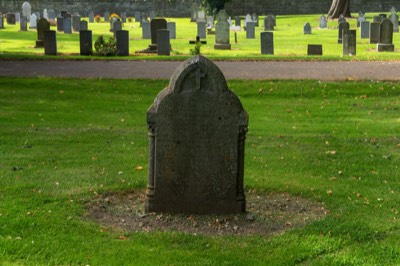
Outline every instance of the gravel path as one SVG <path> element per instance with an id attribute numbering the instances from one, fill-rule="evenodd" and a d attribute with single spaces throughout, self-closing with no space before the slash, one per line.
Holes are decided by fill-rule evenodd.
<path id="1" fill-rule="evenodd" d="M 400 61 L 391 62 L 383 61 L 374 61 L 370 62 L 362 61 L 323 61 L 307 62 L 299 61 L 291 62 L 259 61 L 255 62 L 247 61 L 219 61 L 215 62 L 222 71 L 227 79 L 314 79 L 326 81 L 361 80 L 400 80 Z M 153 61 L 33 61 L 16 61 L 0 60 L 0 76 L 9 76 L 26 77 L 39 76 L 60 77 L 123 78 L 138 78 L 169 79 L 174 71 L 181 62 Z"/>

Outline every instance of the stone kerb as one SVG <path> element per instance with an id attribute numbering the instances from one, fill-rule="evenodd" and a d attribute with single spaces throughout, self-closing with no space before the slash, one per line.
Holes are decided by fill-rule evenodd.
<path id="1" fill-rule="evenodd" d="M 244 162 L 244 144 L 248 121 L 248 115 L 242 106 L 238 97 L 228 89 L 225 78 L 219 68 L 211 61 L 201 56 L 195 56 L 182 63 L 173 74 L 168 87 L 160 92 L 147 112 L 147 121 L 149 136 L 149 172 L 148 189 L 146 194 L 145 211 L 150 212 L 193 213 L 239 213 L 245 211 L 245 198 L 243 188 Z"/>

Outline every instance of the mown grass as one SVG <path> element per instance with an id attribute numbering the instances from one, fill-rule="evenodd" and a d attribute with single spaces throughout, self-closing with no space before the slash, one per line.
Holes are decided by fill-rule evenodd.
<path id="1" fill-rule="evenodd" d="M 239 43 L 235 43 L 234 32 L 230 32 L 230 41 L 233 50 L 223 51 L 214 49 L 215 35 L 207 35 L 207 44 L 201 46 L 201 53 L 213 59 L 226 60 L 247 60 L 251 59 L 258 60 L 400 60 L 400 42 L 399 33 L 394 33 L 395 53 L 377 53 L 375 44 L 369 44 L 369 39 L 359 39 L 359 30 L 356 26 L 357 14 L 353 14 L 354 18 L 348 20 L 352 29 L 357 29 L 357 56 L 342 56 L 342 45 L 337 43 L 338 27 L 337 20 L 328 22 L 328 29 L 319 29 L 319 15 L 297 15 L 277 16 L 277 25 L 274 32 L 274 39 L 275 55 L 260 55 L 260 33 L 264 31 L 263 22 L 263 16 L 260 17 L 260 26 L 256 28 L 256 39 L 246 39 L 246 33 L 242 30 L 236 34 Z M 57 46 L 60 57 L 43 56 L 44 52 L 43 48 L 34 48 L 37 32 L 31 29 L 27 32 L 19 32 L 19 24 L 16 25 L 6 25 L 6 29 L 0 30 L 0 58 L 14 58 L 19 59 L 32 58 L 39 59 L 43 58 L 60 59 L 105 59 L 100 57 L 85 57 L 79 56 L 79 35 L 76 31 L 71 35 L 57 33 Z M 171 40 L 172 52 L 170 57 L 162 57 L 151 55 L 135 54 L 135 51 L 139 51 L 147 48 L 151 41 L 142 39 L 142 30 L 137 22 L 125 23 L 124 29 L 129 31 L 131 57 L 115 57 L 111 59 L 128 60 L 182 60 L 188 58 L 193 45 L 189 45 L 189 40 L 195 39 L 197 28 L 195 23 L 190 23 L 188 18 L 167 18 L 167 20 L 176 22 L 177 40 Z M 99 35 L 111 36 L 108 22 L 89 23 L 89 29 L 93 31 L 93 43 Z M 323 44 L 323 56 L 307 56 L 307 44 Z M 312 35 L 303 35 L 303 27 L 307 21 L 312 25 Z M 371 21 L 375 13 L 366 14 L 367 21 Z"/>
<path id="2" fill-rule="evenodd" d="M 399 225 L 400 193 L 399 169 L 400 165 L 400 84 L 388 82 L 358 82 L 278 81 L 229 81 L 229 86 L 240 98 L 251 119 L 246 143 L 245 180 L 246 189 L 268 192 L 286 192 L 324 203 L 330 213 L 325 219 L 288 232 L 272 236 L 232 236 L 228 237 L 191 235 L 179 232 L 135 233 L 105 228 L 86 218 L 85 203 L 103 193 L 110 191 L 126 191 L 145 188 L 147 181 L 147 166 L 148 148 L 146 122 L 146 111 L 157 94 L 168 82 L 163 80 L 64 79 L 42 78 L 0 78 L 0 261 L 5 265 L 121 265 L 193 264 L 276 265 L 397 265 L 400 259 Z"/>

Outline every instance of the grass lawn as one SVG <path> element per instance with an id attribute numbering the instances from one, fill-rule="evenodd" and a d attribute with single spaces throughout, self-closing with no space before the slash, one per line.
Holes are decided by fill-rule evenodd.
<path id="1" fill-rule="evenodd" d="M 326 218 L 303 227 L 271 236 L 214 236 L 192 235 L 179 232 L 134 233 L 116 229 L 105 230 L 102 226 L 86 218 L 85 203 L 109 191 L 130 191 L 144 188 L 147 183 L 147 169 L 148 147 L 146 121 L 146 111 L 157 94 L 169 82 L 164 80 L 63 79 L 43 78 L 0 78 L 0 262 L 4 265 L 140 265 L 174 264 L 293 265 L 397 265 L 400 260 L 400 170 L 400 83 L 366 82 L 327 83 L 315 81 L 229 81 L 229 86 L 240 98 L 250 117 L 249 130 L 246 142 L 245 175 L 245 188 L 267 193 L 286 192 L 322 203 L 331 211 Z"/>
<path id="2" fill-rule="evenodd" d="M 328 29 L 319 29 L 319 20 L 320 14 L 316 15 L 285 15 L 277 16 L 277 25 L 274 32 L 274 45 L 275 55 L 260 55 L 260 32 L 264 31 L 263 22 L 264 17 L 260 17 L 260 27 L 256 27 L 256 39 L 246 39 L 246 32 L 242 30 L 237 33 L 238 43 L 235 43 L 234 32 L 231 31 L 230 40 L 233 50 L 214 50 L 215 35 L 207 35 L 207 43 L 201 47 L 201 53 L 212 59 L 234 59 L 238 60 L 245 59 L 268 60 L 387 60 L 400 60 L 400 33 L 394 33 L 393 41 L 395 46 L 395 52 L 377 53 L 375 44 L 369 44 L 369 39 L 360 39 L 360 29 L 356 27 L 357 14 L 353 14 L 354 19 L 348 19 L 352 29 L 357 29 L 357 56 L 342 56 L 342 45 L 337 43 L 338 29 L 337 20 L 328 22 Z M 124 29 L 129 31 L 131 57 L 116 57 L 120 59 L 139 60 L 143 59 L 182 60 L 188 58 L 193 45 L 189 45 L 189 40 L 194 40 L 197 33 L 197 27 L 195 23 L 190 23 L 188 18 L 167 18 L 167 20 L 176 22 L 177 39 L 171 40 L 172 52 L 171 57 L 161 57 L 153 55 L 139 55 L 134 52 L 148 48 L 150 40 L 142 40 L 142 30 L 137 22 L 125 23 Z M 34 48 L 36 37 L 36 30 L 30 30 L 26 32 L 19 32 L 19 25 L 6 25 L 6 29 L 0 30 L 0 58 L 53 58 L 43 56 L 44 52 L 43 48 Z M 75 32 L 69 36 L 62 33 L 57 33 L 57 50 L 62 55 L 54 58 L 68 58 L 90 59 L 95 57 L 79 57 L 79 33 Z M 89 23 L 89 29 L 93 31 L 93 43 L 99 35 L 111 36 L 108 22 Z M 307 44 L 323 44 L 323 56 L 307 56 Z M 303 27 L 307 21 L 312 25 L 312 35 L 303 35 Z M 375 13 L 366 13 L 366 19 L 371 22 Z M 51 28 L 56 30 L 56 26 Z"/>

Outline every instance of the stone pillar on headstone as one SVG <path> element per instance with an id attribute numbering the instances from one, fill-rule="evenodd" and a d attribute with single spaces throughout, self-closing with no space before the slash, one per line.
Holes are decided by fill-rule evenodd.
<path id="1" fill-rule="evenodd" d="M 39 20 L 37 27 L 37 37 L 35 49 L 36 48 L 44 47 L 44 32 L 50 30 L 50 25 L 47 19 L 43 18 Z"/>
<path id="2" fill-rule="evenodd" d="M 27 31 L 27 18 L 24 16 L 23 15 L 20 19 L 20 31 Z"/>
<path id="3" fill-rule="evenodd" d="M 167 22 L 167 28 L 170 32 L 170 39 L 176 39 L 176 23 L 174 22 Z"/>
<path id="4" fill-rule="evenodd" d="M 93 54 L 92 34 L 92 31 L 88 30 L 82 30 L 79 32 L 80 38 L 80 55 L 88 56 Z"/>
<path id="5" fill-rule="evenodd" d="M 246 25 L 246 38 L 249 39 L 254 39 L 255 37 L 255 23 L 253 22 L 247 22 Z"/>
<path id="6" fill-rule="evenodd" d="M 31 12 L 31 6 L 29 2 L 24 2 L 22 6 L 22 16 L 27 17 L 25 18 L 30 19 L 31 15 L 32 15 Z"/>
<path id="7" fill-rule="evenodd" d="M 349 55 L 352 56 L 356 55 L 356 30 L 352 30 L 347 29 L 343 30 L 343 40 L 342 44 L 343 50 L 343 55 L 345 56 Z"/>
<path id="8" fill-rule="evenodd" d="M 57 55 L 57 46 L 56 35 L 56 31 L 50 30 L 45 30 L 44 33 L 44 45 L 45 55 Z"/>
<path id="9" fill-rule="evenodd" d="M 227 23 L 228 15 L 225 11 L 226 10 L 220 10 L 220 11 L 217 16 L 217 20 L 215 36 L 215 42 L 214 49 L 225 50 L 229 50 L 231 49 L 230 38 L 230 29 L 228 21 Z"/>
<path id="10" fill-rule="evenodd" d="M 78 32 L 80 31 L 80 27 L 81 17 L 76 15 L 74 16 L 73 14 L 72 19 L 72 25 L 73 31 Z"/>
<path id="11" fill-rule="evenodd" d="M 157 31 L 157 54 L 160 55 L 165 55 L 169 56 L 170 54 L 171 47 L 170 42 L 170 33 L 168 29 L 161 29 Z"/>
<path id="12" fill-rule="evenodd" d="M 307 22 L 304 26 L 303 31 L 303 32 L 305 35 L 309 35 L 312 34 L 312 29 L 310 23 Z"/>
<path id="13" fill-rule="evenodd" d="M 349 30 L 350 26 L 348 22 L 346 21 L 342 21 L 344 22 L 339 23 L 338 32 L 338 44 L 342 44 L 342 40 L 343 30 Z"/>
<path id="14" fill-rule="evenodd" d="M 151 39 L 151 30 L 150 23 L 148 22 L 143 22 L 142 25 L 142 38 L 145 39 Z"/>
<path id="15" fill-rule="evenodd" d="M 379 42 L 380 28 L 380 23 L 376 22 L 372 22 L 371 24 L 370 22 L 370 35 L 369 33 L 370 39 L 370 44 L 377 44 Z"/>
<path id="16" fill-rule="evenodd" d="M 118 55 L 121 56 L 129 56 L 129 31 L 125 30 L 115 30 L 114 32 L 115 34 L 117 50 L 118 50 Z"/>
<path id="17" fill-rule="evenodd" d="M 64 30 L 64 18 L 62 17 L 57 17 L 57 31 L 59 32 L 63 32 Z"/>
<path id="18" fill-rule="evenodd" d="M 370 22 L 366 21 L 362 21 L 360 24 L 360 38 L 363 39 L 369 39 L 370 26 Z"/>
<path id="19" fill-rule="evenodd" d="M 393 52 L 394 50 L 393 37 L 393 24 L 390 19 L 383 19 L 381 23 L 380 24 L 380 33 L 379 42 L 377 45 L 377 51 L 380 52 Z"/>
<path id="20" fill-rule="evenodd" d="M 72 32 L 71 19 L 67 17 L 63 19 L 63 26 L 64 26 L 63 28 L 64 34 L 72 34 Z"/>
<path id="21" fill-rule="evenodd" d="M 261 54 L 268 54 L 273 55 L 274 53 L 274 47 L 273 32 L 263 32 L 260 34 L 261 48 Z"/>
<path id="22" fill-rule="evenodd" d="M 167 88 L 160 92 L 147 113 L 147 119 L 149 142 L 149 161 L 148 188 L 146 193 L 145 212 L 154 212 L 204 214 L 240 213 L 245 212 L 244 177 L 244 153 L 245 141 L 248 124 L 248 116 L 239 99 L 228 87 L 225 79 L 220 69 L 211 61 L 201 56 L 196 56 L 184 62 L 174 73 Z"/>
<path id="23" fill-rule="evenodd" d="M 197 37 L 198 35 L 201 39 L 205 39 L 206 37 L 206 22 L 197 22 Z"/>
<path id="24" fill-rule="evenodd" d="M 36 29 L 37 27 L 37 18 L 36 14 L 32 14 L 30 18 L 30 20 L 29 24 L 30 24 L 29 28 L 32 29 Z"/>

